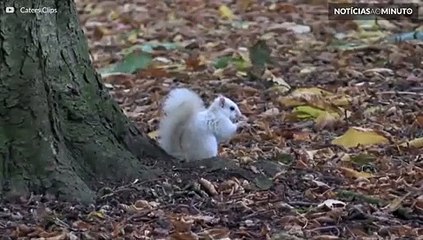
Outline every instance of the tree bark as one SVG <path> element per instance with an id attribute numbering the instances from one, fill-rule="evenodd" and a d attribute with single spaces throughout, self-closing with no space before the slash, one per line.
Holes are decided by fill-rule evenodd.
<path id="1" fill-rule="evenodd" d="M 160 170 L 152 171 L 145 163 L 150 159 L 163 159 L 168 158 L 154 142 L 140 132 L 126 117 L 104 87 L 90 60 L 87 42 L 77 18 L 76 8 L 72 0 L 49 0 L 19 1 L 9 0 L 1 3 L 0 58 L 0 180 L 2 196 L 20 196 L 32 193 L 49 193 L 68 200 L 92 201 L 99 183 L 106 184 L 130 181 L 136 178 L 147 179 L 160 174 Z M 57 9 L 56 13 L 49 14 L 21 13 L 19 8 L 24 5 L 28 7 Z M 15 6 L 15 13 L 11 14 L 3 12 L 6 6 Z"/>

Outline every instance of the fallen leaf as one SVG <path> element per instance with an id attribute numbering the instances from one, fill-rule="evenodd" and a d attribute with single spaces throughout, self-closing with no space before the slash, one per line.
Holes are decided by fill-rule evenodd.
<path id="1" fill-rule="evenodd" d="M 356 147 L 360 145 L 368 145 L 381 144 L 385 144 L 389 143 L 389 140 L 379 132 L 369 129 L 358 127 L 351 127 L 341 136 L 336 138 L 332 141 L 332 145 L 333 144 L 341 146 L 348 148 Z"/>
<path id="2" fill-rule="evenodd" d="M 376 159 L 376 157 L 372 155 L 362 153 L 351 157 L 350 160 L 352 162 L 361 166 L 367 165 L 375 161 Z"/>
<path id="3" fill-rule="evenodd" d="M 321 88 L 316 87 L 312 87 L 310 88 L 299 88 L 293 91 L 292 94 L 293 95 L 302 95 L 300 96 L 309 95 L 315 95 L 330 96 L 334 94 L 330 92 Z"/>
<path id="4" fill-rule="evenodd" d="M 214 185 L 209 181 L 203 178 L 201 178 L 198 182 L 200 183 L 203 188 L 205 188 L 206 192 L 212 196 L 214 196 L 218 195 L 218 193 Z"/>
<path id="5" fill-rule="evenodd" d="M 341 112 L 336 107 L 329 105 L 331 104 L 326 104 L 323 102 L 321 102 L 321 107 L 322 106 L 327 109 L 318 108 L 320 107 L 320 106 L 316 107 L 317 106 L 307 106 L 309 105 L 298 106 L 293 109 L 293 112 L 298 119 L 316 119 L 316 124 L 317 122 L 319 127 L 326 126 L 330 126 L 328 125 L 333 124 L 341 118 L 341 116 L 338 112 Z M 336 112 L 331 110 L 337 110 L 337 112 Z M 314 102 L 318 104 L 318 101 Z"/>
<path id="6" fill-rule="evenodd" d="M 143 78 L 164 78 L 169 76 L 169 73 L 165 70 L 167 69 L 160 68 L 156 68 L 152 67 L 154 68 L 150 68 L 138 71 L 136 75 L 138 77 L 142 79 Z"/>
<path id="7" fill-rule="evenodd" d="M 250 60 L 253 66 L 260 67 L 264 68 L 268 62 L 269 64 L 271 51 L 266 42 L 267 41 L 262 40 L 258 40 L 253 46 L 249 48 L 249 54 Z"/>
<path id="8" fill-rule="evenodd" d="M 310 139 L 310 133 L 308 132 L 294 132 L 293 135 L 293 140 L 300 141 L 309 141 Z"/>
<path id="9" fill-rule="evenodd" d="M 417 125 L 422 128 L 423 128 L 423 115 L 419 115 L 418 117 L 417 115 L 415 122 L 416 120 Z"/>
<path id="10" fill-rule="evenodd" d="M 97 40 L 101 40 L 102 37 L 106 35 L 110 35 L 111 33 L 111 31 L 105 27 L 101 26 L 96 26 L 93 33 L 93 37 Z"/>
<path id="11" fill-rule="evenodd" d="M 343 202 L 338 200 L 332 199 L 327 199 L 322 203 L 317 206 L 319 208 L 325 207 L 330 209 L 339 208 L 344 208 L 346 205 L 347 204 Z"/>
<path id="12" fill-rule="evenodd" d="M 279 26 L 280 28 L 289 30 L 295 32 L 293 33 L 301 34 L 308 33 L 311 31 L 311 27 L 306 25 L 303 25 L 292 22 L 284 22 L 278 25 L 281 25 Z"/>
<path id="13" fill-rule="evenodd" d="M 187 59 L 185 61 L 187 68 L 195 71 L 200 69 L 201 67 L 205 66 L 205 61 L 204 56 L 198 55 L 200 56 L 191 56 Z"/>
<path id="14" fill-rule="evenodd" d="M 415 201 L 415 205 L 416 207 L 421 209 L 422 211 L 423 209 L 423 195 L 421 195 L 417 197 Z"/>
<path id="15" fill-rule="evenodd" d="M 389 203 L 390 204 L 383 209 L 385 209 L 389 212 L 391 213 L 395 211 L 399 208 L 400 208 L 402 203 L 405 199 L 407 197 L 410 195 L 410 192 L 401 197 L 396 197 L 393 201 Z"/>
<path id="16" fill-rule="evenodd" d="M 169 50 L 174 50 L 182 47 L 182 44 L 179 43 L 167 42 L 150 41 L 142 44 L 137 44 L 123 50 L 122 49 L 122 53 L 126 55 L 136 50 L 148 53 L 151 53 L 156 50 L 162 50 L 160 49 Z"/>
<path id="17" fill-rule="evenodd" d="M 243 12 L 247 11 L 254 2 L 253 0 L 237 0 L 237 6 L 240 11 Z"/>
<path id="18" fill-rule="evenodd" d="M 133 31 L 132 31 L 128 34 L 127 39 L 128 42 L 132 44 L 133 44 L 137 43 L 138 39 L 138 32 L 139 31 L 135 30 Z"/>
<path id="19" fill-rule="evenodd" d="M 170 235 L 170 239 L 173 240 L 197 240 L 199 239 L 198 235 L 190 231 L 188 232 L 175 232 Z"/>
<path id="20" fill-rule="evenodd" d="M 97 218 L 101 219 L 105 219 L 105 214 L 103 212 L 97 211 L 93 211 L 89 213 L 87 217 L 89 219 Z"/>
<path id="21" fill-rule="evenodd" d="M 148 133 L 148 137 L 152 138 L 150 139 L 156 139 L 154 140 L 158 139 L 158 135 L 159 131 L 157 130 L 155 131 L 153 131 Z"/>
<path id="22" fill-rule="evenodd" d="M 351 178 L 364 179 L 362 178 L 366 179 L 374 177 L 374 175 L 370 173 L 364 172 L 360 172 L 353 169 L 348 168 L 344 167 L 339 167 L 339 168 L 343 173 L 346 176 Z"/>
<path id="23" fill-rule="evenodd" d="M 78 220 L 72 223 L 72 227 L 77 229 L 81 231 L 87 231 L 89 230 L 94 226 L 90 224 L 81 220 Z"/>
<path id="24" fill-rule="evenodd" d="M 226 68 L 229 64 L 232 59 L 232 56 L 224 56 L 219 58 L 215 61 L 214 66 L 217 70 L 218 69 Z"/>
<path id="25" fill-rule="evenodd" d="M 331 113 L 324 111 L 326 112 L 323 112 L 315 119 L 316 127 L 318 130 L 326 128 L 333 128 L 335 124 L 335 123 L 339 121 L 339 118 L 338 118 L 332 114 L 329 114 Z"/>
<path id="26" fill-rule="evenodd" d="M 266 79 L 266 80 L 278 85 L 279 86 L 278 91 L 278 92 L 282 94 L 288 92 L 291 88 L 289 84 L 281 77 L 277 77 L 270 71 L 266 69 L 262 77 Z"/>
<path id="27" fill-rule="evenodd" d="M 229 8 L 225 5 L 221 5 L 219 8 L 219 12 L 221 17 L 226 19 L 231 20 L 235 17 L 231 9 Z"/>
<path id="28" fill-rule="evenodd" d="M 310 66 L 308 67 L 302 68 L 299 73 L 299 74 L 304 75 L 309 74 L 316 71 L 316 67 L 312 66 Z"/>
<path id="29" fill-rule="evenodd" d="M 279 114 L 279 109 L 277 108 L 271 108 L 260 114 L 261 117 L 273 117 Z"/>
<path id="30" fill-rule="evenodd" d="M 310 106 L 299 106 L 294 108 L 293 113 L 295 113 L 298 119 L 314 119 L 318 117 L 322 114 L 326 112 L 325 111 L 321 109 Z"/>
<path id="31" fill-rule="evenodd" d="M 173 226 L 176 232 L 190 232 L 191 230 L 191 228 L 194 222 L 192 219 L 187 219 L 183 217 L 174 217 L 170 219 Z"/>
<path id="32" fill-rule="evenodd" d="M 150 210 L 153 209 L 153 208 L 149 202 L 145 200 L 137 200 L 134 204 L 135 207 L 139 209 L 146 209 Z"/>
<path id="33" fill-rule="evenodd" d="M 123 61 L 101 69 L 99 71 L 102 76 L 103 77 L 108 74 L 113 73 L 129 73 L 131 74 L 141 69 L 146 69 L 152 62 L 152 56 L 149 54 L 145 52 L 139 51 L 133 51 L 133 52 L 124 57 Z"/>
<path id="34" fill-rule="evenodd" d="M 313 87 L 311 88 L 299 88 L 294 90 L 287 96 L 280 97 L 278 100 L 283 106 L 289 107 L 293 107 L 303 105 L 308 105 L 320 108 L 338 112 L 341 110 L 335 108 L 338 108 L 331 102 L 335 99 L 342 96 L 335 96 L 330 92 L 320 88 Z"/>
<path id="35" fill-rule="evenodd" d="M 125 204 L 119 204 L 118 206 L 124 210 L 125 212 L 132 213 L 136 213 L 141 211 L 145 209 L 143 208 L 139 208 L 137 207 L 133 204 L 129 205 Z"/>
<path id="36" fill-rule="evenodd" d="M 368 69 L 363 72 L 363 74 L 372 73 L 377 73 L 381 74 L 385 73 L 389 75 L 394 75 L 394 71 L 390 69 L 386 68 L 371 68 L 373 69 Z"/>
<path id="37" fill-rule="evenodd" d="M 414 148 L 418 149 L 419 148 L 423 148 L 423 137 L 419 138 L 417 138 L 403 143 L 399 145 L 401 146 L 399 147 L 408 148 Z"/>
<path id="38" fill-rule="evenodd" d="M 66 232 L 61 232 L 63 233 L 58 233 L 58 235 L 50 237 L 47 237 L 43 239 L 50 240 L 63 240 L 67 239 L 67 235 Z"/>
<path id="39" fill-rule="evenodd" d="M 254 179 L 254 182 L 257 187 L 262 190 L 266 190 L 270 189 L 273 185 L 273 182 L 270 178 L 264 177 L 259 176 Z"/>
<path id="40" fill-rule="evenodd" d="M 341 239 L 337 236 L 333 235 L 318 235 L 312 238 L 314 240 L 336 240 Z"/>
<path id="41" fill-rule="evenodd" d="M 225 228 L 211 228 L 213 229 L 209 229 L 202 231 L 204 232 L 199 233 L 200 237 L 204 238 L 205 239 L 220 239 L 218 240 L 230 239 L 229 236 L 230 232 L 229 229 Z"/>

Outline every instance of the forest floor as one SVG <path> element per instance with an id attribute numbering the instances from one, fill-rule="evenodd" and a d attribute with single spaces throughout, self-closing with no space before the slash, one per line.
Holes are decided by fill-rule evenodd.
<path id="1" fill-rule="evenodd" d="M 160 117 L 160 104 L 170 89 L 179 86 L 189 87 L 199 93 L 207 102 L 220 93 L 238 102 L 243 113 L 248 116 L 251 126 L 245 129 L 234 139 L 221 147 L 219 156 L 224 159 L 232 159 L 244 168 L 268 177 L 245 179 L 241 176 L 226 176 L 205 167 L 192 173 L 190 181 L 179 180 L 186 172 L 169 179 L 152 180 L 150 188 L 139 182 L 111 189 L 103 189 L 97 204 L 87 207 L 53 201 L 47 196 L 30 198 L 24 204 L 7 206 L 1 219 L 15 222 L 13 237 L 43 237 L 47 239 L 319 239 L 423 239 L 423 28 L 409 20 L 392 21 L 382 20 L 328 20 L 325 1 L 313 1 L 309 4 L 246 0 L 230 1 L 179 0 L 175 1 L 154 1 L 142 0 L 114 1 L 78 0 L 77 5 L 81 23 L 87 36 L 94 65 L 99 69 L 108 88 L 128 116 L 153 138 L 157 137 L 156 131 Z"/>

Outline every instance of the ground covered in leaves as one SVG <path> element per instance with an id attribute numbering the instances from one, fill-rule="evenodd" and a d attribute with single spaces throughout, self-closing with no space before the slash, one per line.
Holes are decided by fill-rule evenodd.
<path id="1" fill-rule="evenodd" d="M 0 212 L 0 234 L 14 238 L 75 239 L 296 239 L 421 239 L 423 230 L 423 29 L 413 21 L 362 20 L 328 21 L 325 1 L 310 1 L 313 3 L 244 0 L 234 1 L 212 1 L 194 0 L 160 1 L 137 0 L 129 1 L 81 1 L 77 2 L 82 26 L 88 38 L 94 64 L 102 75 L 106 85 L 129 117 L 138 123 L 140 128 L 155 139 L 160 114 L 160 103 L 171 88 L 182 86 L 194 89 L 208 102 L 219 92 L 235 100 L 249 118 L 250 126 L 221 148 L 220 157 L 234 160 L 244 168 L 261 176 L 253 179 L 214 174 L 213 168 L 199 168 L 190 181 L 182 180 L 178 185 L 179 176 L 169 179 L 160 179 L 161 184 L 152 183 L 146 188 L 146 183 L 138 182 L 112 189 L 102 188 L 97 205 L 85 207 L 58 202 L 47 196 L 22 199 L 22 204 L 6 205 Z"/>

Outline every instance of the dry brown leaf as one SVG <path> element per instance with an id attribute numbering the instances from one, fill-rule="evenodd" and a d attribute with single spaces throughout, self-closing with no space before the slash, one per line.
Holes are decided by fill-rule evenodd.
<path id="1" fill-rule="evenodd" d="M 146 209 L 150 210 L 153 209 L 153 208 L 149 202 L 145 200 L 137 200 L 134 204 L 134 206 L 138 209 Z"/>
<path id="2" fill-rule="evenodd" d="M 419 127 L 423 128 L 423 115 L 420 115 L 416 117 L 416 123 L 417 123 Z"/>
<path id="3" fill-rule="evenodd" d="M 277 77 L 271 72 L 267 68 L 263 74 L 262 78 L 266 79 L 266 80 L 277 84 L 278 86 L 278 88 L 273 88 L 278 90 L 278 92 L 282 94 L 288 92 L 291 88 L 289 84 L 281 77 Z"/>
<path id="4" fill-rule="evenodd" d="M 279 114 L 280 113 L 278 108 L 271 108 L 269 109 L 264 112 L 260 114 L 260 117 L 273 117 Z"/>
<path id="5" fill-rule="evenodd" d="M 183 233 L 190 232 L 191 232 L 192 223 L 193 225 L 194 221 L 191 219 L 187 219 L 183 217 L 172 217 L 171 220 L 171 222 L 174 228 L 175 232 Z"/>
<path id="6" fill-rule="evenodd" d="M 330 128 L 329 129 L 333 128 L 336 123 L 339 122 L 340 119 L 333 115 L 328 112 L 323 112 L 315 119 L 316 127 L 319 130 L 326 128 Z"/>
<path id="7" fill-rule="evenodd" d="M 316 240 L 335 240 L 342 239 L 337 236 L 333 235 L 319 235 L 314 237 L 311 239 Z"/>
<path id="8" fill-rule="evenodd" d="M 165 78 L 170 76 L 170 74 L 165 68 L 161 67 L 156 67 L 155 69 L 154 67 L 152 68 L 144 69 L 137 72 L 136 76 L 141 79 L 148 78 Z"/>
<path id="9" fill-rule="evenodd" d="M 236 192 L 240 189 L 242 189 L 242 187 L 239 182 L 239 181 L 231 179 L 223 182 L 219 185 L 219 189 L 221 193 L 225 193 L 230 195 Z"/>
<path id="10" fill-rule="evenodd" d="M 229 239 L 227 240 L 231 239 L 229 237 L 230 232 L 229 229 L 225 228 L 211 228 L 213 229 L 209 229 L 202 231 L 204 232 L 199 233 L 200 236 L 203 237 L 210 239 L 222 239 L 220 240 Z"/>
<path id="11" fill-rule="evenodd" d="M 395 211 L 399 208 L 400 208 L 402 203 L 405 199 L 407 197 L 411 194 L 409 193 L 406 194 L 402 197 L 398 197 L 393 200 L 389 205 L 385 207 L 386 210 L 391 213 Z"/>
<path id="12" fill-rule="evenodd" d="M 199 182 L 206 190 L 206 192 L 213 196 L 219 195 L 218 194 L 218 193 L 214 185 L 209 181 L 203 178 L 202 177 L 199 181 Z"/>
<path id="13" fill-rule="evenodd" d="M 423 195 L 421 195 L 417 197 L 415 201 L 415 207 L 419 208 L 422 212 L 423 210 Z"/>
<path id="14" fill-rule="evenodd" d="M 362 73 L 366 74 L 369 73 L 374 73 L 383 74 L 383 73 L 387 74 L 392 75 L 394 74 L 393 70 L 386 68 L 373 68 L 371 69 L 366 70 Z"/>
<path id="15" fill-rule="evenodd" d="M 67 239 L 67 233 L 65 232 L 61 232 L 63 233 L 57 233 L 58 235 L 44 238 L 47 240 L 63 240 Z"/>
<path id="16" fill-rule="evenodd" d="M 139 208 L 132 204 L 131 205 L 123 204 L 119 204 L 119 207 L 126 211 L 126 212 L 131 213 L 136 213 L 141 211 L 145 209 L 143 208 Z"/>
<path id="17" fill-rule="evenodd" d="M 90 230 L 93 226 L 90 224 L 86 222 L 81 220 L 78 220 L 72 223 L 72 227 L 77 229 L 81 231 L 86 231 Z"/>
<path id="18" fill-rule="evenodd" d="M 423 148 L 423 137 L 419 138 L 417 138 L 403 143 L 399 145 L 401 146 L 399 147 L 408 148 Z"/>
<path id="19" fill-rule="evenodd" d="M 237 0 L 236 3 L 237 1 L 237 6 L 240 11 L 243 12 L 247 11 L 254 2 L 256 0 Z"/>
<path id="20" fill-rule="evenodd" d="M 339 168 L 343 173 L 346 177 L 353 178 L 362 179 L 366 179 L 374 177 L 374 175 L 370 173 L 364 172 L 360 172 L 353 169 L 348 168 L 344 167 L 339 167 Z"/>
<path id="21" fill-rule="evenodd" d="M 185 62 L 187 66 L 187 69 L 195 71 L 199 70 L 204 67 L 205 67 L 206 61 L 204 56 L 200 55 L 196 56 L 190 56 L 187 60 L 186 58 Z"/>
<path id="22" fill-rule="evenodd" d="M 311 133 L 307 132 L 294 132 L 292 138 L 293 136 L 293 140 L 300 141 L 310 141 L 311 137 Z"/>
<path id="23" fill-rule="evenodd" d="M 190 231 L 188 232 L 175 232 L 170 235 L 170 239 L 175 240 L 197 240 L 199 239 L 198 235 Z"/>

